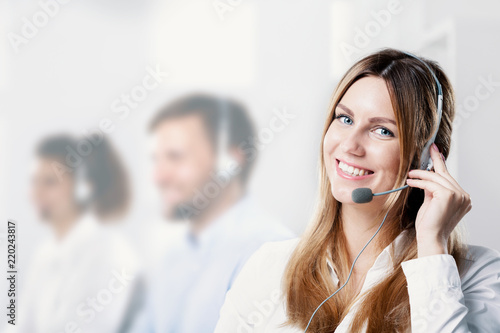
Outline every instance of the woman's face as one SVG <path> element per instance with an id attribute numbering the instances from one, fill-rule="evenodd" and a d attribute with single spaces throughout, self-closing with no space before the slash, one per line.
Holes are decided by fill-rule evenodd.
<path id="1" fill-rule="evenodd" d="M 39 216 L 43 220 L 53 220 L 62 219 L 69 215 L 75 207 L 74 194 L 74 183 L 72 177 L 69 176 L 69 173 L 65 172 L 58 178 L 56 172 L 57 168 L 53 166 L 54 160 L 46 159 L 38 159 L 34 172 L 32 180 L 31 197 Z"/>
<path id="2" fill-rule="evenodd" d="M 362 187 L 370 188 L 374 193 L 392 189 L 397 177 L 400 160 L 399 153 L 399 135 L 389 93 L 384 80 L 373 76 L 368 76 L 357 81 L 348 89 L 336 107 L 334 119 L 327 132 L 323 142 L 325 166 L 331 184 L 332 194 L 336 200 L 345 204 L 352 204 L 351 194 L 354 189 Z"/>

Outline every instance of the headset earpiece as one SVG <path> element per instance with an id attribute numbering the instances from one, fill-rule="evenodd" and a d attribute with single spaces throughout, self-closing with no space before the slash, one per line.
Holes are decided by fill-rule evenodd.
<path id="1" fill-rule="evenodd" d="M 425 65 L 433 77 L 435 81 L 438 92 L 437 101 L 437 120 L 434 132 L 431 138 L 425 145 L 420 157 L 419 161 L 419 165 L 420 169 L 425 170 L 431 170 L 433 166 L 432 160 L 430 156 L 430 148 L 435 140 L 440 126 L 442 115 L 443 96 L 442 89 L 441 85 L 434 72 L 428 64 L 424 61 L 418 57 L 412 54 L 407 52 L 402 52 L 407 55 L 419 61 Z"/>
<path id="2" fill-rule="evenodd" d="M 74 197 L 77 202 L 83 204 L 88 202 L 90 198 L 92 192 L 90 186 L 87 181 L 86 176 L 86 172 L 85 167 L 80 165 L 76 168 L 75 174 L 74 181 L 75 179 L 74 188 Z"/>
<path id="3" fill-rule="evenodd" d="M 230 127 L 229 112 L 227 104 L 228 102 L 221 98 L 219 101 L 219 125 L 217 139 L 217 157 L 216 174 L 221 176 L 223 175 L 227 177 L 229 173 L 228 174 L 227 170 L 230 164 L 232 164 L 231 168 L 234 169 L 238 168 L 240 166 L 238 161 L 231 156 L 230 151 Z"/>

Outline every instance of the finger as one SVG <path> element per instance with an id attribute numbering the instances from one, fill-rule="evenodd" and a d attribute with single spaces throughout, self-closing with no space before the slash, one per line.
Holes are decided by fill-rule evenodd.
<path id="1" fill-rule="evenodd" d="M 465 192 L 463 194 L 463 206 L 462 206 L 464 209 L 464 215 L 468 213 L 472 208 L 472 202 L 469 194 Z"/>
<path id="2" fill-rule="evenodd" d="M 453 190 L 434 181 L 421 179 L 415 179 L 409 178 L 406 180 L 407 184 L 411 187 L 414 187 L 422 189 L 434 194 L 435 193 L 439 191 L 445 190 L 446 191 L 452 191 L 453 193 Z"/>
<path id="3" fill-rule="evenodd" d="M 462 191 L 454 185 L 456 184 L 451 183 L 448 178 L 446 178 L 442 175 L 437 173 L 424 170 L 420 170 L 419 169 L 415 170 L 411 170 L 408 174 L 408 175 L 411 179 L 418 178 L 424 180 L 435 182 L 453 191 L 458 191 Z"/>
<path id="4" fill-rule="evenodd" d="M 451 183 L 455 185 L 456 188 L 463 192 L 465 192 L 458 183 L 451 175 L 448 171 L 443 154 L 441 153 L 440 152 L 435 144 L 434 143 L 431 147 L 431 158 L 433 162 L 435 172 L 442 175 L 444 178 L 448 179 Z"/>
<path id="5" fill-rule="evenodd" d="M 448 176 L 431 172 L 424 170 L 411 170 L 408 175 L 412 178 L 418 178 L 424 180 L 433 181 L 452 191 L 457 195 L 463 198 L 462 207 L 467 206 L 471 203 L 470 195 L 465 191 L 461 188 L 451 175 L 447 174 Z"/>
<path id="6" fill-rule="evenodd" d="M 446 165 L 444 159 L 443 155 L 439 152 L 438 148 L 434 142 L 431 146 L 430 150 L 430 154 L 434 167 L 434 169 L 437 173 L 444 174 L 448 173 Z"/>
<path id="7" fill-rule="evenodd" d="M 470 211 L 472 208 L 472 203 L 470 202 L 466 210 L 466 213 L 470 212 Z"/>

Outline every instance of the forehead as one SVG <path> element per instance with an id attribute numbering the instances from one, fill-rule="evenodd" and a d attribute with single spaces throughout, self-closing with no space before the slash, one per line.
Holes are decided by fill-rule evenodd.
<path id="1" fill-rule="evenodd" d="M 35 177 L 52 178 L 56 180 L 65 179 L 73 179 L 73 168 L 68 167 L 62 159 L 46 157 L 42 157 L 38 158 L 31 163 L 30 170 L 30 176 Z M 67 170 L 63 169 L 67 167 Z M 60 183 L 66 183 L 65 181 Z"/>
<path id="2" fill-rule="evenodd" d="M 209 139 L 206 127 L 201 117 L 197 115 L 188 115 L 169 119 L 168 119 L 159 124 L 153 133 L 152 144 L 156 146 L 177 145 L 186 146 L 197 145 L 195 146 L 209 144 Z"/>
<path id="3" fill-rule="evenodd" d="M 348 107 L 356 116 L 361 117 L 366 116 L 375 117 L 373 116 L 395 119 L 395 114 L 393 109 L 390 95 L 385 82 L 382 78 L 371 76 L 367 76 L 356 81 L 350 86 L 340 101 L 340 103 Z"/>
<path id="4" fill-rule="evenodd" d="M 59 163 L 60 164 L 64 164 L 64 161 L 60 161 L 59 159 L 46 157 L 40 157 L 33 161 L 30 172 L 31 171 L 34 175 L 34 173 L 51 173 L 53 172 L 53 168 Z"/>

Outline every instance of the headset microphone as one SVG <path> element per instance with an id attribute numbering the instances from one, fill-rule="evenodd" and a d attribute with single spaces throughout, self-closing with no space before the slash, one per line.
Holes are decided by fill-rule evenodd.
<path id="1" fill-rule="evenodd" d="M 372 201 L 373 197 L 376 196 L 385 195 L 394 192 L 402 190 L 408 187 L 408 185 L 405 185 L 405 186 L 395 189 L 383 192 L 377 193 L 372 193 L 372 190 L 369 188 L 361 188 L 355 189 L 352 193 L 352 200 L 356 203 L 367 203 L 371 201 Z"/>

